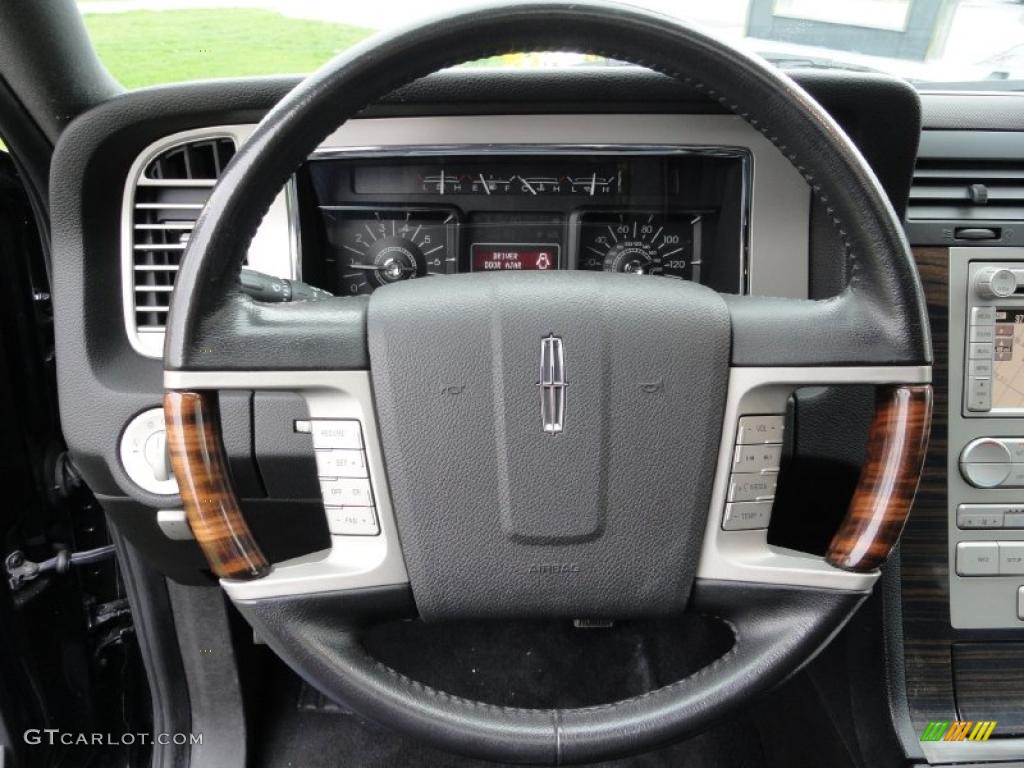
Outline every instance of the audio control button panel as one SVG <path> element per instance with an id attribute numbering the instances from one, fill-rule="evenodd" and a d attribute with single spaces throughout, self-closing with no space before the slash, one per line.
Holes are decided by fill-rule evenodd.
<path id="1" fill-rule="evenodd" d="M 782 442 L 785 426 L 785 416 L 777 414 L 743 416 L 739 419 L 725 511 L 722 526 L 725 531 L 764 529 L 769 525 L 776 488 L 782 450 Z"/>

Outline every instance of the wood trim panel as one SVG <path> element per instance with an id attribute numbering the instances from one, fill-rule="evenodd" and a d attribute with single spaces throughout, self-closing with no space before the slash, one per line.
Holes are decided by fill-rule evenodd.
<path id="1" fill-rule="evenodd" d="M 998 720 L 997 736 L 1007 737 L 1024 735 L 1024 663 L 1024 642 L 964 642 L 953 644 L 952 651 L 954 681 L 961 720 Z"/>
<path id="2" fill-rule="evenodd" d="M 949 613 L 949 592 L 947 512 L 948 484 L 947 479 L 949 326 L 949 250 L 944 247 L 917 247 L 913 252 L 926 297 L 934 353 L 933 376 L 934 408 L 930 441 L 919 487 L 900 545 L 904 668 L 907 696 L 913 728 L 920 734 L 930 720 L 957 720 L 951 657 L 953 636 Z"/>
<path id="3" fill-rule="evenodd" d="M 263 576 L 270 566 L 252 535 L 240 509 L 227 469 L 226 458 L 221 437 L 215 393 L 168 391 L 163 399 L 167 431 L 167 441 L 173 470 L 177 479 L 190 527 L 214 574 L 220 578 L 253 579 Z"/>
<path id="4" fill-rule="evenodd" d="M 928 442 L 932 411 L 932 389 L 930 385 L 914 386 L 892 386 L 879 388 L 876 398 L 876 409 L 869 433 L 866 459 L 844 521 L 832 540 L 826 555 L 826 562 L 845 570 L 864 572 L 878 568 L 887 558 L 902 532 L 916 492 Z"/>

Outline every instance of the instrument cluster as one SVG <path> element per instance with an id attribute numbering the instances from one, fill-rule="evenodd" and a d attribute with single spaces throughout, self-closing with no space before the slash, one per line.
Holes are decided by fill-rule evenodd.
<path id="1" fill-rule="evenodd" d="M 726 292 L 743 292 L 745 285 L 746 186 L 750 161 L 742 151 L 719 148 L 690 148 L 668 152 L 606 151 L 601 154 L 389 157 L 314 158 L 306 164 L 300 186 L 303 239 L 303 269 L 306 279 L 339 295 L 359 295 L 402 280 L 476 271 L 498 272 L 579 269 L 697 281 Z"/>

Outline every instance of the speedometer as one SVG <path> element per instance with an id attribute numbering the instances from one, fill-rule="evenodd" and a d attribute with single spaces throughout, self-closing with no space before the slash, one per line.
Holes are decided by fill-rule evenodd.
<path id="1" fill-rule="evenodd" d="M 703 217 L 701 213 L 665 214 L 649 212 L 587 212 L 580 216 L 578 247 L 578 268 L 644 275 L 656 275 L 699 282 L 701 270 L 700 241 L 700 225 Z"/>

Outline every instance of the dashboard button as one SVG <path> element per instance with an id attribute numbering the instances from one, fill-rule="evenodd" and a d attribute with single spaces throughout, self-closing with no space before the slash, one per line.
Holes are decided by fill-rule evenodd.
<path id="1" fill-rule="evenodd" d="M 321 478 L 368 478 L 365 453 L 361 450 L 352 450 L 335 449 L 315 451 L 318 473 Z"/>
<path id="2" fill-rule="evenodd" d="M 379 534 L 379 526 L 374 508 L 370 507 L 326 507 L 326 511 L 330 533 L 336 535 L 354 535 L 371 536 Z"/>
<path id="3" fill-rule="evenodd" d="M 968 396 L 971 400 L 982 398 L 991 403 L 991 379 L 986 377 L 974 377 L 968 379 Z"/>
<path id="4" fill-rule="evenodd" d="M 1024 542 L 999 542 L 999 571 L 1000 575 L 1024 575 Z"/>
<path id="5" fill-rule="evenodd" d="M 746 445 L 770 443 L 781 443 L 784 429 L 784 415 L 757 415 L 755 416 L 744 416 L 739 419 L 737 438 L 737 444 Z"/>
<path id="6" fill-rule="evenodd" d="M 1011 453 L 1009 447 L 999 440 L 991 438 L 981 438 L 971 442 L 963 449 L 960 459 L 961 463 L 1006 463 L 1011 462 Z"/>
<path id="7" fill-rule="evenodd" d="M 967 410 L 973 412 L 987 412 L 991 410 L 991 395 L 974 393 L 972 397 L 968 391 L 967 402 Z"/>
<path id="8" fill-rule="evenodd" d="M 364 479 L 342 479 L 338 480 L 321 480 L 321 487 L 325 506 L 347 506 L 368 507 L 373 506 L 373 499 L 369 482 Z"/>
<path id="9" fill-rule="evenodd" d="M 748 501 L 769 500 L 773 499 L 777 485 L 777 477 L 772 474 L 736 474 L 731 477 L 727 501 Z"/>
<path id="10" fill-rule="evenodd" d="M 996 307 L 975 307 L 971 309 L 971 325 L 981 325 L 994 324 L 996 319 Z"/>
<path id="11" fill-rule="evenodd" d="M 1010 472 L 1007 478 L 1001 483 L 1001 487 L 1024 487 L 1024 465 L 1020 464 L 1012 464 L 1010 468 Z"/>
<path id="12" fill-rule="evenodd" d="M 315 449 L 363 449 L 360 425 L 357 420 L 313 420 L 311 424 L 312 430 L 312 442 Z"/>
<path id="13" fill-rule="evenodd" d="M 994 325 L 979 325 L 971 326 L 969 337 L 970 342 L 994 342 L 995 334 L 995 326 Z"/>
<path id="14" fill-rule="evenodd" d="M 979 377 L 984 378 L 991 377 L 993 369 L 993 360 L 978 359 L 969 361 L 969 370 L 968 375 L 975 378 Z"/>
<path id="15" fill-rule="evenodd" d="M 770 520 L 772 505 L 771 501 L 746 502 L 730 503 L 726 504 L 723 526 L 724 530 L 742 530 L 763 529 L 768 527 Z"/>
<path id="16" fill-rule="evenodd" d="M 779 469 L 782 448 L 782 444 L 774 444 L 750 445 L 740 445 L 736 447 L 732 471 L 737 472 L 761 472 L 767 470 L 774 471 Z"/>
<path id="17" fill-rule="evenodd" d="M 1024 529 L 1024 511 L 1014 510 L 1016 511 L 1008 511 L 1004 514 L 1002 527 L 1009 529 Z"/>
<path id="18" fill-rule="evenodd" d="M 1024 439 L 1016 438 L 1000 438 L 1000 442 L 1005 445 L 1010 455 L 1010 461 L 1013 463 L 1020 463 L 1024 464 Z"/>
<path id="19" fill-rule="evenodd" d="M 960 463 L 960 469 L 964 479 L 972 485 L 979 488 L 994 488 L 1000 486 L 1009 476 L 1011 467 L 1010 463 Z"/>
<path id="20" fill-rule="evenodd" d="M 995 542 L 961 542 L 957 544 L 956 555 L 956 572 L 962 576 L 999 575 L 999 545 Z"/>
<path id="21" fill-rule="evenodd" d="M 988 505 L 960 504 L 957 510 L 957 526 L 962 529 L 994 529 L 1002 528 L 1004 524 L 1005 508 L 998 505 Z"/>
<path id="22" fill-rule="evenodd" d="M 993 355 L 993 343 L 969 343 L 969 359 L 992 359 Z"/>

